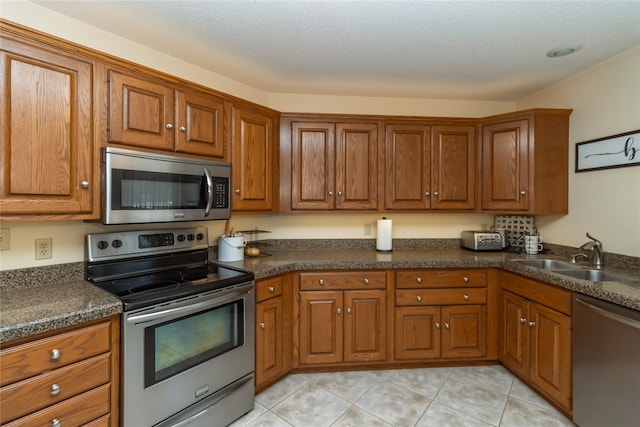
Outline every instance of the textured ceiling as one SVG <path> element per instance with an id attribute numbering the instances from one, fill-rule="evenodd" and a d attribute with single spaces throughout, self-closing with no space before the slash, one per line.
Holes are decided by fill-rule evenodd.
<path id="1" fill-rule="evenodd" d="M 268 92 L 513 101 L 640 44 L 640 1 L 334 1 L 101 1 L 34 1 L 42 6 Z M 576 45 L 581 47 L 574 55 L 550 59 L 545 55 L 550 49 Z"/>

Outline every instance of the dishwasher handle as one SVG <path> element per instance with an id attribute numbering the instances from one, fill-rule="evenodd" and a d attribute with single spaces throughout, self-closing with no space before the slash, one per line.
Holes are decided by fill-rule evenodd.
<path id="1" fill-rule="evenodd" d="M 575 298 L 576 303 L 580 304 L 589 309 L 601 315 L 617 322 L 625 324 L 632 327 L 636 329 L 640 329 L 640 321 L 623 316 L 609 311 L 594 305 L 586 301 L 579 298 Z"/>

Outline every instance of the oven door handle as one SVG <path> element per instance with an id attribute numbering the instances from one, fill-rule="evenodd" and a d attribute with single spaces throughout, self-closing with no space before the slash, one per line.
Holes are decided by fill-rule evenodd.
<path id="1" fill-rule="evenodd" d="M 213 202 L 214 197 L 213 192 L 214 192 L 212 176 L 208 168 L 204 168 L 204 173 L 206 181 L 207 189 L 206 193 L 207 195 L 206 205 L 204 213 L 204 216 L 207 217 L 211 210 Z"/>
<path id="2" fill-rule="evenodd" d="M 125 320 L 129 323 L 140 323 L 171 317 L 186 315 L 237 300 L 240 297 L 248 293 L 256 286 L 252 283 L 251 284 L 228 291 L 218 297 L 197 303 L 168 309 L 156 312 L 130 316 Z"/>

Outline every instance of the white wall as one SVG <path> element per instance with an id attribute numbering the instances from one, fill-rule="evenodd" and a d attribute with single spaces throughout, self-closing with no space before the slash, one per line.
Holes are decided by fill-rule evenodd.
<path id="1" fill-rule="evenodd" d="M 575 143 L 640 129 L 640 45 L 630 50 L 521 100 L 517 104 L 517 109 L 536 107 L 574 108 L 570 118 L 569 215 L 558 217 L 543 217 L 536 220 L 543 236 L 553 236 L 552 242 L 576 247 L 587 241 L 586 232 L 602 240 L 606 251 L 640 257 L 640 166 L 575 173 Z M 635 141 L 635 147 L 640 149 L 640 141 Z"/>
<path id="2" fill-rule="evenodd" d="M 282 94 L 270 94 L 184 62 L 56 13 L 29 2 L 12 2 L 2 1 L 2 18 L 175 75 L 284 112 L 300 112 L 479 117 L 511 111 L 528 106 L 574 108 L 572 119 L 572 143 L 614 133 L 602 127 L 590 132 L 579 131 L 585 125 L 580 121 L 573 123 L 580 116 L 587 123 L 600 116 L 594 110 L 604 109 L 617 117 L 618 103 L 607 103 L 605 108 L 596 95 L 580 99 L 576 95 L 556 98 L 544 91 L 519 103 L 452 100 L 349 97 Z M 0 270 L 84 261 L 84 236 L 89 233 L 107 232 L 116 229 L 93 223 L 73 222 L 41 222 L 5 223 L 1 227 L 11 229 L 11 250 L 0 252 Z M 337 215 L 237 216 L 231 220 L 235 230 L 260 228 L 273 231 L 268 238 L 367 238 L 364 233 L 365 224 L 373 225 L 379 214 Z M 394 238 L 458 238 L 461 230 L 480 228 L 483 224 L 492 225 L 493 215 L 424 213 L 426 214 L 392 214 Z M 601 219 L 572 213 L 570 216 L 577 226 L 560 219 L 539 218 L 537 223 L 543 223 L 545 236 L 554 236 L 548 241 L 573 245 L 582 243 L 583 228 L 589 225 L 588 230 L 604 240 L 606 249 L 610 251 L 640 256 L 638 244 L 627 245 L 624 241 L 629 234 L 611 234 L 599 227 L 590 224 Z M 53 237 L 53 259 L 34 261 L 34 238 Z M 613 78 L 617 88 L 632 87 L 631 96 L 639 99 L 640 84 L 631 75 L 622 75 L 618 71 Z M 579 185 L 586 190 L 571 196 L 571 209 L 577 209 L 591 200 L 585 193 L 590 184 L 586 182 Z M 224 222 L 208 222 L 210 242 L 215 244 L 224 227 Z M 608 73 L 624 66 L 589 77 L 587 87 L 599 79 L 609 81 Z M 635 179 L 637 192 L 638 175 L 636 171 L 621 171 L 623 179 Z M 620 131 L 640 128 L 636 120 L 635 127 L 630 123 L 619 123 Z M 631 214 L 639 217 L 640 207 L 636 196 Z M 595 180 L 603 176 L 600 171 L 587 174 Z M 626 224 L 633 222 L 630 215 L 625 217 Z M 633 113 L 619 111 L 620 115 L 629 116 Z M 622 95 L 616 95 L 616 101 L 627 98 Z M 611 62 L 615 64 L 621 59 L 614 58 Z M 576 185 L 572 175 L 571 187 Z M 572 227 L 571 233 L 563 231 Z M 616 178 L 616 186 L 622 181 Z M 636 118 L 640 117 L 636 108 Z"/>

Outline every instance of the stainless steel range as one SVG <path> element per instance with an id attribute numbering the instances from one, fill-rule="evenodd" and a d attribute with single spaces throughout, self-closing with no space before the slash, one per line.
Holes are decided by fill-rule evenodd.
<path id="1" fill-rule="evenodd" d="M 87 279 L 97 286 L 119 297 L 123 303 L 121 348 L 122 352 L 121 424 L 125 427 L 170 426 L 210 427 L 225 426 L 254 407 L 254 320 L 255 298 L 253 274 L 220 266 L 208 261 L 208 240 L 206 227 L 164 230 L 115 232 L 87 235 Z"/>

